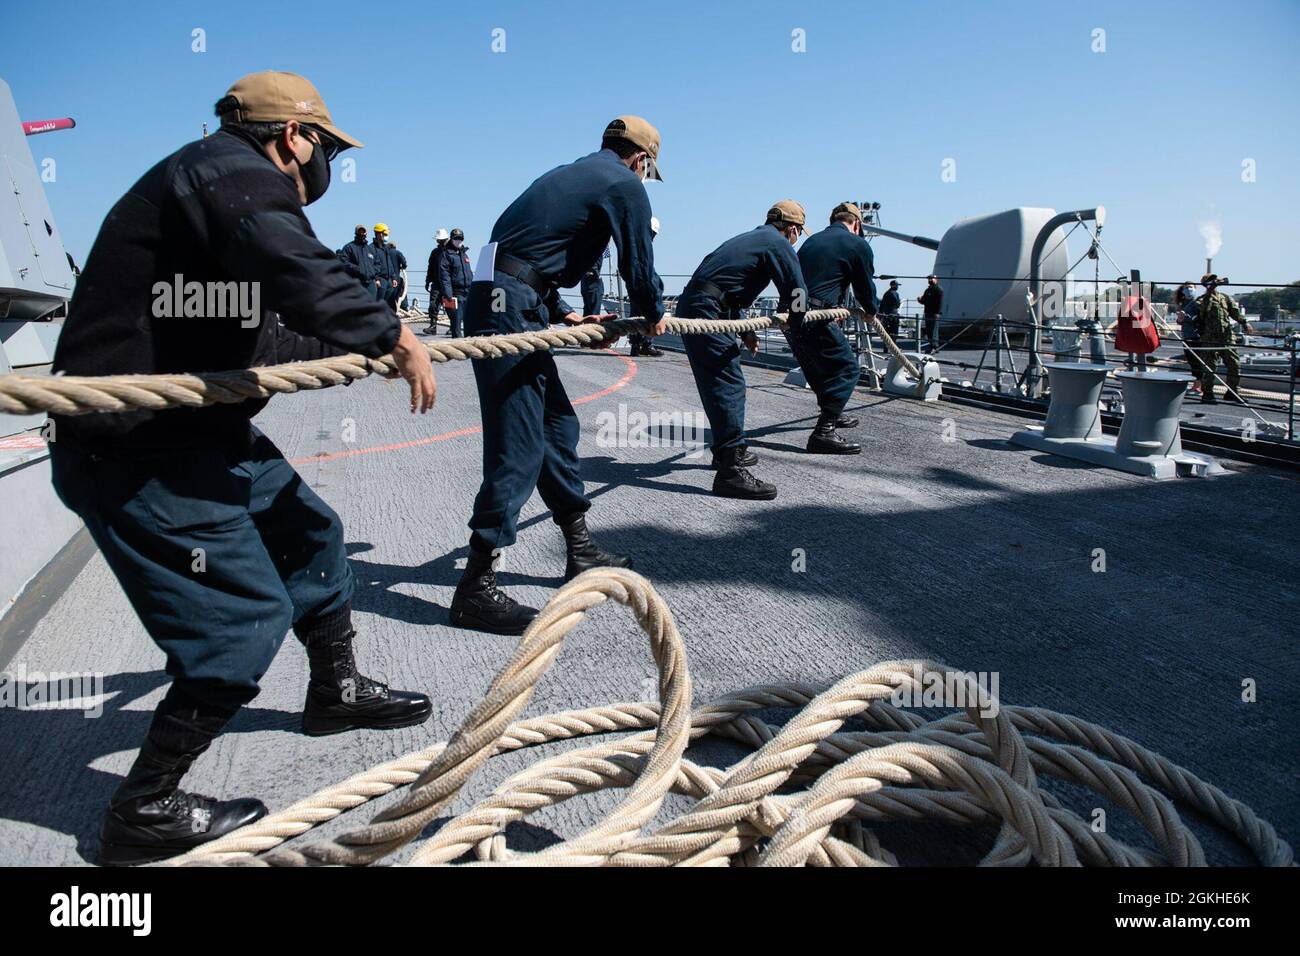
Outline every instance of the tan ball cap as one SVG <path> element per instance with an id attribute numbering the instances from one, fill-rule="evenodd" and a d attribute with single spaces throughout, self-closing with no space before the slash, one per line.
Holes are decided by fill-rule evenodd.
<path id="1" fill-rule="evenodd" d="M 770 223 L 782 223 L 799 225 L 801 233 L 805 231 L 806 217 L 804 207 L 799 203 L 793 200 L 781 200 L 773 205 L 768 212 L 766 220 Z"/>
<path id="2" fill-rule="evenodd" d="M 345 147 L 361 148 L 363 144 L 334 125 L 331 115 L 316 87 L 306 78 L 294 73 L 275 71 L 263 71 L 242 76 L 227 92 L 227 96 L 233 97 L 239 103 L 235 118 L 247 122 L 280 122 L 295 120 L 321 128 Z"/>
<path id="3" fill-rule="evenodd" d="M 860 208 L 854 202 L 842 202 L 833 209 L 830 216 L 830 221 L 835 222 L 835 217 L 843 213 L 850 213 L 860 221 L 862 216 Z"/>
<path id="4" fill-rule="evenodd" d="M 657 128 L 641 117 L 633 115 L 623 115 L 611 121 L 605 129 L 602 139 L 623 139 L 646 151 L 654 164 L 649 177 L 662 182 L 659 168 L 660 133 Z"/>

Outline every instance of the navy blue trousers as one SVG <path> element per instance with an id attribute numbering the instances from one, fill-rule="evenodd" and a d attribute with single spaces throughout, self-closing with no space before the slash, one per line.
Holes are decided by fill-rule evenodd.
<path id="1" fill-rule="evenodd" d="M 455 292 L 453 297 L 457 303 L 456 308 L 446 308 L 450 327 L 451 337 L 462 337 L 466 334 L 463 327 L 463 319 L 469 295 L 468 291 Z"/>
<path id="2" fill-rule="evenodd" d="M 603 281 L 599 275 L 592 276 L 589 272 L 583 276 L 580 285 L 580 289 L 583 301 L 585 315 L 592 315 L 601 314 L 604 291 Z"/>
<path id="3" fill-rule="evenodd" d="M 62 502 L 81 517 L 152 639 L 166 655 L 166 669 L 179 691 L 220 708 L 238 707 L 252 699 L 291 625 L 342 609 L 351 599 L 354 587 L 338 515 L 310 489 L 269 439 L 252 428 L 248 447 L 236 450 L 199 449 L 144 456 L 101 457 L 63 441 L 50 443 L 53 485 Z"/>
<path id="4" fill-rule="evenodd" d="M 788 327 L 784 335 L 816 396 L 822 412 L 838 417 L 846 406 L 859 380 L 860 370 L 850 344 L 838 323 L 833 321 L 803 322 L 798 328 Z"/>
<path id="5" fill-rule="evenodd" d="M 735 334 L 686 334 L 682 338 L 700 398 L 710 425 L 713 451 L 745 446 L 744 432 L 746 384 L 740 359 L 741 347 Z"/>
<path id="6" fill-rule="evenodd" d="M 585 512 L 591 507 L 581 477 L 577 448 L 581 426 L 569 400 L 550 350 L 493 359 L 472 359 L 483 425 L 483 478 L 468 525 L 486 548 L 506 548 L 516 541 L 519 512 L 535 490 L 557 518 Z M 498 274 L 495 285 L 507 291 L 504 310 L 493 311 L 493 283 L 474 282 L 465 309 L 466 331 L 470 336 L 544 330 L 546 308 L 524 309 L 517 304 L 537 297 L 517 280 Z"/>

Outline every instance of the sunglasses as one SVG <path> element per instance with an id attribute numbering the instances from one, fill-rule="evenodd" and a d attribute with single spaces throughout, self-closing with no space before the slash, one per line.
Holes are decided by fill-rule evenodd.
<path id="1" fill-rule="evenodd" d="M 315 136 L 310 141 L 317 145 L 323 150 L 327 163 L 332 162 L 342 150 L 342 145 L 334 138 L 320 129 L 313 126 L 301 125 L 300 128 L 311 132 Z"/>

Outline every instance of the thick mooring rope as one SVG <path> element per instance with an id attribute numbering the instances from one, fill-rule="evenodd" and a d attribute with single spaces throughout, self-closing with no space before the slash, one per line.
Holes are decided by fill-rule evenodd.
<path id="1" fill-rule="evenodd" d="M 350 354 L 341 356 L 248 369 L 206 373 L 99 376 L 40 376 L 17 374 L 0 376 L 0 414 L 31 414 L 42 412 L 69 415 L 233 403 L 287 393 L 329 387 L 376 374 L 394 376 L 397 369 L 390 355 L 377 359 Z M 556 348 L 589 346 L 623 334 L 648 331 L 652 325 L 643 319 L 636 318 L 569 326 L 553 326 L 545 330 L 424 342 L 433 362 L 493 358 Z M 742 333 L 780 326 L 783 316 L 732 320 L 666 319 L 667 331 L 682 335 L 709 333 Z M 806 313 L 806 321 L 827 321 L 850 316 L 848 309 L 829 309 Z"/>
<path id="2" fill-rule="evenodd" d="M 877 333 L 881 338 L 888 352 L 897 359 L 906 374 L 917 380 L 918 391 L 922 390 L 924 386 L 923 378 L 919 369 L 901 349 L 890 335 L 877 315 L 873 314 L 868 317 L 874 325 Z M 854 314 L 863 315 L 859 310 L 853 310 Z"/>
<path id="3" fill-rule="evenodd" d="M 1235 835 L 1264 866 L 1291 866 L 1292 848 L 1249 808 L 1164 758 L 1109 730 L 1075 717 L 1037 708 L 1000 706 L 967 675 L 928 661 L 883 662 L 825 688 L 796 684 L 749 688 L 692 710 L 691 684 L 682 637 L 665 602 L 646 579 L 628 570 L 598 569 L 584 573 L 555 594 L 523 636 L 513 655 L 451 739 L 361 773 L 175 860 L 172 865 L 362 865 L 376 862 L 417 840 L 490 756 L 554 741 L 615 732 L 639 731 L 601 745 L 562 753 L 514 774 L 483 800 L 416 844 L 410 864 L 444 864 L 471 855 L 483 862 L 536 865 L 897 865 L 897 858 L 881 844 L 882 824 L 897 820 L 1000 824 L 999 834 L 982 862 L 988 865 L 1205 865 L 1205 853 L 1174 807 L 1179 801 Z M 625 703 L 517 720 L 568 634 L 595 607 L 611 600 L 628 606 L 647 635 L 658 669 L 659 703 Z M 505 845 L 508 824 L 576 796 L 616 787 L 627 793 L 603 821 L 579 835 L 536 853 L 516 853 Z M 1038 787 L 1039 775 L 1079 784 L 1134 815 L 1151 837 L 1151 849 L 1121 843 Z M 898 690 L 920 699 L 926 683 L 945 675 L 967 694 L 968 709 L 930 722 L 890 702 Z M 280 846 L 325 822 L 403 786 L 408 792 L 364 826 L 327 840 Z M 756 751 L 726 770 L 698 765 L 682 756 L 689 743 L 710 733 L 738 742 Z M 670 790 L 695 800 L 687 811 L 662 824 L 651 826 Z M 775 727 L 753 715 L 765 708 L 803 708 L 787 724 Z M 862 719 L 868 731 L 842 732 L 850 717 Z"/>

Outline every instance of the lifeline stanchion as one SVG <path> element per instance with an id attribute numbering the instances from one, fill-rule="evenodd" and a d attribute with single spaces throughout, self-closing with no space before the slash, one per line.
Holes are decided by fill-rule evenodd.
<path id="1" fill-rule="evenodd" d="M 61 415 L 230 404 L 274 395 L 329 387 L 376 374 L 393 377 L 397 369 L 390 355 L 377 359 L 353 354 L 249 369 L 189 374 L 160 374 L 81 377 L 14 374 L 0 376 L 0 414 L 31 414 L 43 411 Z M 463 338 L 424 343 L 433 362 L 493 358 L 554 348 L 590 346 L 625 333 L 648 331 L 653 325 L 642 318 L 552 327 L 537 331 Z M 676 334 L 741 333 L 780 326 L 782 316 L 731 320 L 666 319 L 667 330 Z M 827 321 L 850 316 L 849 309 L 829 309 L 806 313 L 805 321 Z"/>
<path id="2" fill-rule="evenodd" d="M 532 865 L 896 865 L 897 859 L 880 841 L 883 825 L 895 820 L 1001 825 L 985 865 L 1205 865 L 1204 851 L 1174 806 L 1180 802 L 1240 839 L 1264 866 L 1291 866 L 1292 849 L 1267 822 L 1217 788 L 1125 737 L 1080 718 L 1039 708 L 1002 705 L 970 675 L 926 660 L 885 662 L 844 678 L 829 688 L 792 684 L 749 688 L 692 709 L 692 687 L 682 638 L 665 601 L 644 577 L 621 568 L 588 570 L 557 592 L 526 631 L 511 658 L 450 740 L 374 767 L 171 861 L 168 865 L 356 865 L 376 862 L 413 843 L 490 757 L 550 742 L 612 732 L 643 731 L 596 747 L 567 751 L 516 773 L 484 799 L 417 844 L 409 864 L 445 864 L 471 853 L 481 862 Z M 594 608 L 611 600 L 628 607 L 648 637 L 658 669 L 659 702 L 623 703 L 518 720 L 535 687 L 556 659 L 564 639 Z M 507 826 L 542 808 L 603 789 L 627 789 L 624 798 L 601 822 L 576 837 L 533 854 L 510 851 L 503 836 Z M 1131 813 L 1150 836 L 1154 849 L 1131 846 L 1096 828 L 1038 786 L 1039 775 L 1087 788 Z M 363 826 L 327 840 L 281 846 L 317 826 L 403 786 L 409 791 Z M 736 741 L 756 751 L 725 770 L 698 765 L 682 756 L 689 743 L 710 733 Z M 966 706 L 957 713 L 928 721 L 901 706 L 911 699 L 919 706 L 936 680 Z M 646 833 L 670 791 L 695 800 L 687 811 Z M 784 726 L 769 725 L 754 712 L 781 707 L 803 708 Z M 850 716 L 865 722 L 868 731 L 843 732 Z"/>

